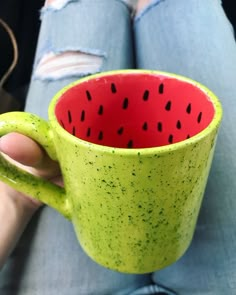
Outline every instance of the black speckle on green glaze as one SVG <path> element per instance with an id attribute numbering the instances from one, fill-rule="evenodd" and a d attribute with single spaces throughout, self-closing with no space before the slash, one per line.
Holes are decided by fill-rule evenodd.
<path id="1" fill-rule="evenodd" d="M 191 242 L 202 199 L 213 154 L 215 142 L 213 133 L 196 143 L 186 140 L 187 144 L 178 149 L 172 148 L 174 144 L 168 149 L 135 149 L 135 139 L 132 143 L 132 149 L 124 149 L 106 148 L 78 141 L 71 135 L 65 138 L 61 135 L 64 131 L 61 125 L 57 127 L 52 137 L 49 125 L 40 123 L 32 117 L 34 122 L 33 133 L 36 140 L 46 134 L 40 142 L 54 159 L 59 160 L 65 185 L 65 189 L 50 184 L 46 181 L 22 173 L 8 165 L 4 159 L 0 158 L 0 179 L 17 183 L 22 182 L 21 191 L 32 195 L 48 204 L 70 219 L 73 223 L 76 234 L 85 252 L 94 260 L 107 268 L 127 273 L 149 273 L 170 265 L 183 255 Z M 113 100 L 119 93 L 115 84 L 108 83 L 108 90 Z M 163 127 L 158 129 L 158 120 L 154 122 L 155 134 L 169 136 Z M 163 107 L 164 112 L 174 110 L 174 105 L 164 100 Z M 84 95 L 88 104 L 93 104 L 92 92 L 88 89 Z M 132 103 L 123 102 L 120 106 L 122 112 L 129 112 Z M 162 86 L 155 90 L 161 94 L 168 91 L 164 86 L 164 81 Z M 186 105 L 185 115 L 194 113 L 194 109 Z M 100 129 L 89 132 L 95 132 L 96 137 L 101 139 Z M 145 135 L 142 122 L 139 128 L 140 132 Z M 140 96 L 141 104 L 145 89 L 142 89 Z M 152 99 L 150 95 L 145 94 L 145 98 Z M 163 99 L 164 95 L 157 95 L 159 99 Z M 180 126 L 174 121 L 174 128 Z M 85 126 L 85 135 L 89 127 Z M 134 138 L 127 138 L 127 143 Z M 99 111 L 99 103 L 95 111 Z M 29 136 L 33 131 L 27 131 Z M 83 120 L 87 120 L 86 113 Z"/>
<path id="2" fill-rule="evenodd" d="M 89 253 L 100 263 L 110 268 L 125 272 L 142 273 L 161 268 L 173 262 L 185 252 L 191 240 L 202 197 L 202 187 L 205 183 L 204 179 L 208 172 L 209 166 L 208 150 L 204 145 L 196 145 L 193 149 L 190 147 L 177 153 L 171 152 L 164 154 L 155 153 L 151 156 L 147 157 L 138 152 L 135 159 L 118 155 L 117 160 L 107 155 L 104 166 L 104 157 L 97 157 L 94 165 L 100 170 L 91 184 L 87 183 L 90 190 L 83 198 L 85 203 L 88 198 L 93 199 L 91 217 L 95 214 L 97 221 L 95 227 L 93 222 L 89 225 L 79 220 L 83 225 L 82 227 L 90 228 L 89 232 L 90 240 L 96 237 L 96 243 L 103 243 L 98 253 L 95 247 L 89 247 Z M 87 180 L 87 172 L 81 172 Z M 110 257 L 110 265 L 106 257 Z M 204 167 L 207 160 L 208 168 Z M 96 207 L 96 200 L 100 201 Z M 205 157 L 200 157 L 200 152 Z M 95 194 L 90 194 L 92 189 Z M 203 146 L 206 152 L 202 152 Z M 81 235 L 79 239 L 83 241 Z"/>

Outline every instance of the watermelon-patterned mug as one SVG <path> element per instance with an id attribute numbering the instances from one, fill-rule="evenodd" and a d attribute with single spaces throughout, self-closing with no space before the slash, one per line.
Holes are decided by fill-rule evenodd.
<path id="1" fill-rule="evenodd" d="M 29 136 L 43 146 L 51 158 L 59 162 L 64 182 L 64 189 L 46 180 L 33 176 L 17 168 L 2 157 L 0 161 L 0 179 L 20 191 L 32 196 L 57 210 L 72 221 L 77 237 L 86 253 L 98 263 L 108 268 L 122 272 L 133 273 L 146 273 L 160 269 L 174 262 L 181 257 L 188 247 L 192 238 L 211 164 L 217 135 L 222 115 L 222 108 L 216 96 L 204 86 L 185 77 L 163 72 L 143 70 L 122 70 L 102 73 L 83 78 L 62 89 L 53 99 L 49 107 L 49 121 L 47 122 L 35 115 L 22 112 L 8 113 L 0 116 L 0 135 L 10 132 L 19 132 Z"/>

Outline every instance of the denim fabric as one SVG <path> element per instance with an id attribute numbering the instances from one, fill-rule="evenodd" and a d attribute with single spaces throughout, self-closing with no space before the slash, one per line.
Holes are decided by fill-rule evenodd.
<path id="1" fill-rule="evenodd" d="M 43 55 L 50 52 L 58 53 L 68 51 L 79 51 L 100 56 L 103 58 L 103 64 L 100 71 L 122 68 L 132 68 L 134 65 L 132 36 L 130 12 L 131 13 L 130 7 L 123 2 L 118 0 L 93 0 L 89 1 L 80 0 L 76 1 L 69 1 L 63 9 L 59 10 L 54 10 L 50 8 L 42 9 L 41 16 L 42 21 L 35 60 L 34 67 L 35 69 Z M 31 98 L 26 101 L 26 110 L 31 110 L 46 118 L 47 116 L 47 107 L 54 94 L 60 89 L 72 81 L 78 79 L 80 76 L 68 77 L 62 79 L 53 81 L 43 81 L 39 79 L 33 74 L 32 82 L 27 96 Z M 84 75 L 93 73 L 86 72 Z"/>
<path id="2" fill-rule="evenodd" d="M 235 149 L 236 137 L 236 58 L 236 46 L 232 29 L 226 18 L 219 1 L 183 0 L 165 0 L 161 1 L 153 1 L 152 7 L 142 13 L 142 17 L 137 17 L 135 25 L 135 31 L 137 66 L 141 68 L 159 69 L 186 75 L 204 84 L 214 91 L 221 101 L 224 111 L 224 117 L 219 136 L 214 160 L 196 230 L 194 239 L 188 251 L 178 262 L 162 271 L 155 273 L 153 277 L 154 281 L 163 283 L 181 294 L 202 295 L 209 295 L 236 294 L 236 258 L 235 254 L 236 246 L 236 201 L 235 197 L 236 189 L 235 175 L 236 171 Z"/>
<path id="3" fill-rule="evenodd" d="M 206 85 L 218 95 L 224 107 L 224 117 L 212 169 L 198 222 L 194 239 L 187 253 L 176 264 L 150 275 L 127 275 L 108 270 L 96 264 L 84 254 L 77 241 L 71 224 L 51 208 L 45 207 L 36 214 L 1 273 L 0 278 L 0 294 L 7 295 L 111 295 L 154 294 L 158 289 L 153 282 L 166 286 L 183 295 L 236 295 L 236 230 L 236 203 L 235 199 L 236 185 L 234 178 L 236 174 L 235 147 L 236 104 L 235 100 L 236 86 L 236 46 L 232 29 L 222 9 L 220 1 L 210 0 L 155 0 L 134 19 L 132 28 L 131 11 L 123 1 L 115 0 L 79 0 L 70 2 L 60 10 L 43 10 L 41 31 L 35 61 L 35 67 L 44 53 L 50 50 L 57 52 L 68 50 L 79 50 L 103 56 L 104 62 L 101 71 L 113 69 L 134 67 L 134 56 L 137 67 L 169 71 L 188 76 Z M 47 107 L 52 97 L 61 87 L 80 77 L 67 77 L 62 79 L 49 81 L 33 77 L 28 95 L 26 110 L 47 117 Z"/>

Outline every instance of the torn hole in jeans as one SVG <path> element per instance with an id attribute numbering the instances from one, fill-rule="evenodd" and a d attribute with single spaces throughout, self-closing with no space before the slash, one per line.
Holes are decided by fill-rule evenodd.
<path id="1" fill-rule="evenodd" d="M 88 53 L 84 53 L 79 51 L 64 51 L 66 52 L 57 53 L 51 52 L 45 53 L 39 61 L 35 69 L 34 78 L 38 79 L 47 80 L 54 80 L 74 76 L 79 76 L 77 77 L 83 76 L 87 74 L 92 74 L 100 71 L 103 61 L 103 56 L 96 55 Z"/>

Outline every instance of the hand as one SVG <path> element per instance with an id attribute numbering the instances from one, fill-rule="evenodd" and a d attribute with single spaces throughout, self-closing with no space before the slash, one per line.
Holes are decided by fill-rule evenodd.
<path id="1" fill-rule="evenodd" d="M 0 139 L 0 152 L 2 152 L 9 158 L 9 160 L 14 162 L 14 164 L 35 175 L 43 177 L 52 180 L 52 182 L 60 184 L 62 183 L 60 176 L 60 171 L 58 163 L 50 159 L 43 149 L 35 142 L 31 139 L 23 135 L 16 133 L 11 133 L 4 136 Z M 36 207 L 37 209 L 41 204 L 40 202 L 31 198 L 30 197 L 16 191 L 5 184 L 1 184 L 0 187 L 1 191 L 3 190 L 11 197 L 15 198 L 16 197 L 20 199 L 17 201 L 27 202 Z"/>
<path id="2" fill-rule="evenodd" d="M 0 225 L 1 223 L 0 232 L 0 270 L 6 259 L 11 252 L 35 211 L 43 204 L 38 201 L 12 189 L 12 188 L 0 181 Z M 20 134 L 12 133 L 4 136 L 0 139 L 0 152 L 2 152 L 16 165 L 36 175 L 49 179 L 53 182 L 61 185 L 62 183 L 60 175 L 60 171 L 58 163 L 51 160 L 40 146 L 31 139 Z"/>

